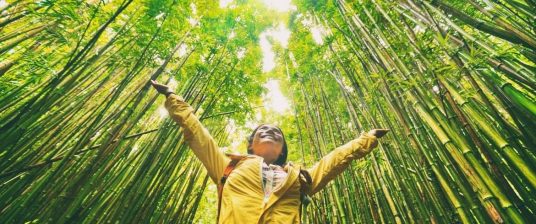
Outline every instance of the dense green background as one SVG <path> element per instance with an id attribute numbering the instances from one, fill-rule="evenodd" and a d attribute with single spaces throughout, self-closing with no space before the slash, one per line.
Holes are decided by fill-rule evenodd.
<path id="1" fill-rule="evenodd" d="M 204 170 L 183 141 L 182 132 L 169 118 L 163 106 L 164 99 L 149 85 L 150 78 L 169 84 L 188 101 L 222 148 L 245 153 L 245 138 L 255 124 L 266 122 L 280 124 L 289 143 L 290 161 L 310 166 L 328 152 L 375 126 L 392 129 L 373 153 L 353 165 L 313 199 L 302 219 L 308 223 L 536 223 L 536 4 L 535 0 L 403 1 L 361 0 L 351 1 L 294 1 L 290 10 L 277 10 L 272 6 L 285 1 L 236 0 L 224 5 L 217 1 L 149 0 L 79 1 L 63 0 L 15 1 L 0 2 L 0 223 L 209 223 L 215 220 L 216 193 Z M 265 84 L 276 79 L 290 106 L 285 111 L 274 111 L 266 101 L 270 91 Z M 263 71 L 263 37 L 275 55 L 275 68 Z M 265 33 L 285 26 L 291 32 L 287 43 Z"/>

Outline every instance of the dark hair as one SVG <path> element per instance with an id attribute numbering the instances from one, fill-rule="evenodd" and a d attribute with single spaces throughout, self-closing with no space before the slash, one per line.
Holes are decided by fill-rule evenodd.
<path id="1" fill-rule="evenodd" d="M 275 126 L 281 133 L 283 137 L 283 144 L 282 151 L 278 158 L 274 163 L 275 164 L 281 166 L 282 166 L 286 163 L 288 152 L 287 144 L 283 133 L 281 129 L 279 127 Z M 254 137 L 258 129 L 265 124 L 261 124 L 255 128 L 247 140 L 248 140 L 247 150 L 248 154 L 253 154 L 253 151 L 251 147 L 253 142 Z"/>

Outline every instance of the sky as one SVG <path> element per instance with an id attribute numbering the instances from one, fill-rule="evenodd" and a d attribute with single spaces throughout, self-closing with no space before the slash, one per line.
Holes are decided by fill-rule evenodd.
<path id="1" fill-rule="evenodd" d="M 267 93 L 263 95 L 263 97 L 264 107 L 268 110 L 281 114 L 282 114 L 289 111 L 290 107 L 290 103 L 286 96 L 284 96 L 280 88 L 280 85 L 278 80 L 272 79 L 270 80 L 264 84 L 264 89 L 265 87 L 268 91 Z"/>
<path id="2" fill-rule="evenodd" d="M 292 4 L 291 0 L 262 0 L 263 4 L 267 7 L 276 11 L 281 12 L 286 12 L 290 11 L 295 10 L 297 9 L 295 5 Z M 220 0 L 219 3 L 220 7 L 223 8 L 228 7 L 232 7 L 234 0 Z"/>
<path id="3" fill-rule="evenodd" d="M 260 34 L 259 42 L 263 56 L 263 72 L 268 72 L 273 70 L 276 66 L 276 61 L 275 54 L 273 51 L 273 47 L 268 38 L 270 38 L 275 41 L 279 43 L 285 50 L 288 46 L 288 41 L 290 37 L 291 33 L 286 26 L 281 23 L 276 27 L 268 29 Z"/>

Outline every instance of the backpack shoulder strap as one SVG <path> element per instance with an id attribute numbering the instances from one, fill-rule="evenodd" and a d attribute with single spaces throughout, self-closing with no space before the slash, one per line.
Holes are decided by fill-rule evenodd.
<path id="1" fill-rule="evenodd" d="M 216 222 L 220 221 L 219 220 L 220 213 L 221 207 L 222 195 L 223 191 L 223 187 L 227 179 L 230 174 L 234 169 L 239 161 L 245 157 L 236 156 L 236 157 L 227 155 L 232 159 L 231 160 L 225 169 L 223 175 L 218 184 L 218 210 Z"/>
<path id="2" fill-rule="evenodd" d="M 311 202 L 311 198 L 308 196 L 307 192 L 309 192 L 310 188 L 312 185 L 312 179 L 308 171 L 300 168 L 299 171 L 299 176 L 298 178 L 300 182 L 300 199 L 301 205 L 299 209 L 299 213 L 300 221 L 302 220 L 302 210 L 306 209 L 308 204 Z"/>

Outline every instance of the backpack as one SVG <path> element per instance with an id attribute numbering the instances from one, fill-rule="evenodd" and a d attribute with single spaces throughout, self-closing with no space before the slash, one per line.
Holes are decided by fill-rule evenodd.
<path id="1" fill-rule="evenodd" d="M 308 204 L 311 202 L 311 198 L 305 193 L 307 187 L 312 184 L 312 179 L 308 172 L 300 168 L 299 174 L 300 176 L 298 178 L 300 182 L 300 201 L 301 201 L 299 213 L 300 221 L 302 217 L 302 209 L 305 210 Z M 245 158 L 245 157 L 236 156 L 232 155 L 234 156 L 230 156 L 231 160 L 225 169 L 223 175 L 218 184 L 218 207 L 216 223 L 217 221 L 218 223 L 220 214 L 222 197 L 223 187 L 227 179 L 230 174 L 235 168 L 238 162 Z"/>

